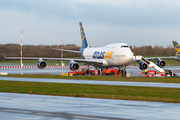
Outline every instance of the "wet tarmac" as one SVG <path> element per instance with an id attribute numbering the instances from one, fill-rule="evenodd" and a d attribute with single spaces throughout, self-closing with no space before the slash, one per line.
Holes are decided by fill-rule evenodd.
<path id="1" fill-rule="evenodd" d="M 70 72 L 71 70 L 70 71 L 69 67 L 65 68 L 47 68 L 43 69 L 35 68 L 22 68 L 24 69 L 16 68 L 2 68 L 1 67 L 0 72 L 7 72 L 9 74 L 45 74 L 58 75 L 62 75 L 62 72 L 67 73 L 65 72 Z M 128 74 L 129 72 L 131 75 L 132 76 L 136 76 L 134 77 L 141 76 L 142 76 L 142 70 L 140 70 L 138 66 L 128 66 L 126 70 Z M 175 73 L 179 75 L 180 75 L 180 67 L 178 66 L 166 66 L 165 69 L 167 69 L 171 70 Z M 91 68 L 94 69 L 96 68 Z M 151 70 L 153 69 L 148 69 Z"/>
<path id="2" fill-rule="evenodd" d="M 36 119 L 46 120 L 51 119 L 55 120 L 74 119 L 140 119 L 145 119 L 149 120 L 156 119 L 164 119 L 169 120 L 176 119 L 178 120 L 180 117 L 179 111 L 180 107 L 180 104 L 171 103 L 151 102 L 134 101 L 124 100 L 97 99 L 91 98 L 64 97 L 60 96 L 54 96 L 36 95 L 28 94 L 8 93 L 4 93 L 0 92 L 0 112 L 1 120 L 11 119 L 16 120 L 23 119 L 38 120 Z"/>
<path id="3" fill-rule="evenodd" d="M 21 68 L 23 69 L 19 68 L 2 68 L 1 67 L 0 72 L 7 72 L 9 74 L 48 74 L 61 75 L 63 71 L 64 72 L 70 72 L 70 69 L 68 68 L 48 68 L 44 69 L 34 68 Z"/>
<path id="4" fill-rule="evenodd" d="M 6 93 L 0 92 L 0 119 L 3 120 L 11 119 L 16 120 L 22 119 L 37 120 L 62 120 L 71 119 L 75 120 L 84 119 L 91 119 L 89 120 L 98 119 L 103 119 L 107 120 L 112 119 L 145 119 L 149 120 L 154 119 L 163 119 L 167 120 L 171 119 L 178 120 L 180 117 L 179 111 L 180 107 L 180 104 L 171 103 L 153 102 L 134 101 L 124 100 L 99 99 L 87 98 L 70 97 L 54 96 L 36 95 L 28 94 Z M 97 84 L 118 85 L 137 86 L 160 87 L 180 88 L 180 84 L 164 83 L 153 83 L 133 82 L 130 77 L 130 82 L 108 81 L 77 80 L 71 80 L 49 79 L 18 78 L 0 77 L 1 80 L 27 81 L 42 82 L 68 83 L 89 84 Z M 8 72 L 8 74 L 38 74 L 36 73 L 43 74 L 60 74 L 63 72 L 67 72 L 70 70 L 67 68 L 61 68 L 35 69 L 37 68 L 29 69 L 0 69 L 0 72 Z M 137 67 L 127 67 L 127 72 L 132 74 L 130 76 L 141 76 L 141 70 Z M 165 69 L 170 69 L 174 72 L 180 73 L 180 67 L 168 67 Z"/>
<path id="5" fill-rule="evenodd" d="M 147 82 L 131 82 L 115 81 L 105 81 L 89 80 L 79 80 L 63 79 L 53 79 L 43 78 L 45 79 L 41 78 L 23 78 L 7 77 L 0 77 L 0 80 L 15 81 L 24 81 L 37 82 L 41 82 L 58 83 L 67 83 L 84 84 L 90 84 L 107 85 L 112 85 L 129 86 L 136 86 L 153 87 L 158 87 L 175 88 L 180 88 L 180 84 L 176 83 L 163 83 Z M 129 78 L 130 81 L 133 81 L 133 78 Z"/>

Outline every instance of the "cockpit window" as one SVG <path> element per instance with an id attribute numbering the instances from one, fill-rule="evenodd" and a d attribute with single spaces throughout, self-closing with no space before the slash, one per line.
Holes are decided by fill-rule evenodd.
<path id="1" fill-rule="evenodd" d="M 130 47 L 126 45 L 122 45 L 121 48 L 128 48 Z"/>

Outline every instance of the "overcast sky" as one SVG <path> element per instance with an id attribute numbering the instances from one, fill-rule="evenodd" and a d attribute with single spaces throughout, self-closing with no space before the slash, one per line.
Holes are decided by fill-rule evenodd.
<path id="1" fill-rule="evenodd" d="M 83 25 L 89 46 L 104 46 L 111 43 L 116 43 L 121 42 L 126 43 L 133 46 L 156 45 L 167 47 L 167 46 L 172 44 L 172 40 L 176 40 L 180 42 L 180 0 L 0 0 L 0 43 L 3 44 L 11 43 L 15 43 L 19 44 L 21 39 L 20 32 L 22 30 L 24 31 L 23 36 L 23 44 L 34 45 L 57 45 L 61 44 L 62 39 L 65 44 L 76 44 L 81 47 L 81 41 L 79 23 L 81 21 Z"/>

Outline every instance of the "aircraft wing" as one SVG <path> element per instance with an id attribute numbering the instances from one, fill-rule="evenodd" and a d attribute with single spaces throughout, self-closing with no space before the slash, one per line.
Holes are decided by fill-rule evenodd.
<path id="1" fill-rule="evenodd" d="M 82 53 L 79 51 L 75 51 L 71 50 L 61 49 L 52 48 L 52 49 L 57 50 L 70 52 L 77 53 Z"/>
<path id="2" fill-rule="evenodd" d="M 176 60 L 179 59 L 175 56 L 170 56 L 168 57 L 149 57 L 144 59 L 151 61 L 152 60 L 167 59 L 172 59 Z M 137 61 L 139 60 L 133 59 L 133 61 Z"/>
<path id="3" fill-rule="evenodd" d="M 174 56 L 170 57 L 172 56 L 168 57 L 152 57 L 144 58 L 148 60 L 152 60 L 155 59 L 153 60 L 160 59 L 176 59 L 178 58 Z"/>
<path id="4" fill-rule="evenodd" d="M 99 60 L 90 59 L 86 60 L 88 59 L 78 59 L 64 58 L 50 58 L 36 57 L 22 57 L 22 59 L 31 60 L 50 60 L 63 61 L 67 61 L 82 62 L 86 63 L 99 64 L 103 64 L 103 60 L 97 59 Z M 21 59 L 21 57 L 6 57 L 3 53 L 4 58 L 7 59 Z"/>

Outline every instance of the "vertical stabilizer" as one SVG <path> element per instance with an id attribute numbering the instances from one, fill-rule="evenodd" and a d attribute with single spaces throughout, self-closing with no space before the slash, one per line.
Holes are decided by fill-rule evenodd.
<path id="1" fill-rule="evenodd" d="M 87 48 L 88 46 L 86 38 L 82 24 L 82 22 L 79 22 L 81 35 L 82 44 L 82 48 Z"/>
<path id="2" fill-rule="evenodd" d="M 179 45 L 177 41 L 172 41 L 172 43 L 173 43 L 176 54 L 176 57 L 180 57 L 180 43 Z"/>

